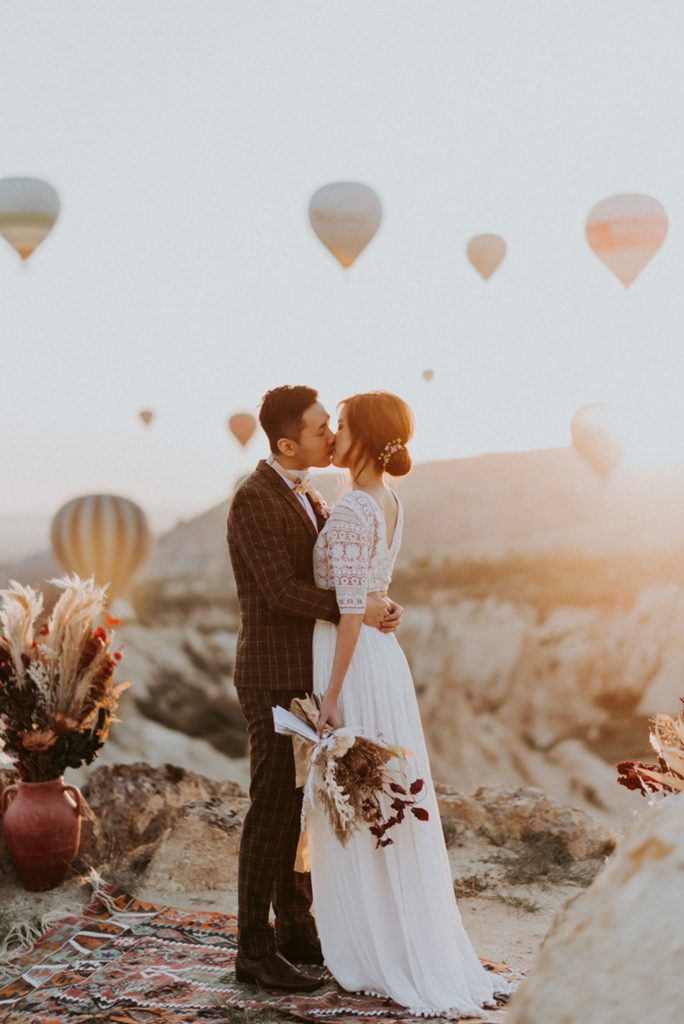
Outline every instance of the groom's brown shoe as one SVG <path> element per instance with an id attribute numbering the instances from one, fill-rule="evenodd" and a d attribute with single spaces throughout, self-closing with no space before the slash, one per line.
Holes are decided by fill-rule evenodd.
<path id="1" fill-rule="evenodd" d="M 324 979 L 315 977 L 301 970 L 288 961 L 281 953 L 277 952 L 259 958 L 248 958 L 238 952 L 235 963 L 235 974 L 238 981 L 258 984 L 265 988 L 305 992 L 314 990 L 324 984 Z"/>
<path id="2" fill-rule="evenodd" d="M 319 940 L 293 940 L 289 941 L 276 939 L 278 951 L 288 960 L 293 964 L 324 965 L 324 958 Z"/>

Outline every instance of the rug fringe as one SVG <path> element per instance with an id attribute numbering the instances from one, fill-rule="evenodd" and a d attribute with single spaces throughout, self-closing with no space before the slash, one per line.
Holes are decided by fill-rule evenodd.
<path id="1" fill-rule="evenodd" d="M 33 921 L 19 921 L 12 923 L 0 944 L 0 981 L 4 982 L 10 980 L 15 974 L 9 969 L 14 961 L 30 950 L 35 943 L 48 931 L 51 926 L 63 918 L 68 912 L 68 908 L 62 907 L 45 912 L 40 918 Z"/>
<path id="2" fill-rule="evenodd" d="M 69 905 L 63 905 L 47 911 L 38 918 L 13 922 L 0 943 L 0 983 L 4 984 L 16 977 L 16 972 L 12 970 L 13 963 L 32 948 L 39 939 L 54 925 L 70 913 L 71 909 Z M 106 882 L 92 866 L 87 874 L 82 879 L 91 886 L 93 892 L 111 912 L 118 910 L 111 897 L 106 891 Z"/>
<path id="3" fill-rule="evenodd" d="M 97 898 L 111 915 L 119 913 L 121 909 L 108 891 L 108 884 L 95 868 L 91 866 L 86 876 L 86 881 L 90 884 L 94 898 Z"/>

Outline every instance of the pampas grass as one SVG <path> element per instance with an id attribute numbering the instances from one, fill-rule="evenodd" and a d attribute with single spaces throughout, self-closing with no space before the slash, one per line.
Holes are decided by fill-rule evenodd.
<path id="1" fill-rule="evenodd" d="M 63 591 L 55 605 L 47 625 L 48 640 L 43 644 L 44 660 L 50 674 L 51 703 L 54 710 L 76 718 L 78 707 L 77 694 L 82 704 L 86 677 L 79 669 L 85 643 L 89 637 L 91 624 L 104 612 L 107 587 L 98 587 L 93 578 L 81 580 L 75 575 L 53 578 L 48 581 Z M 108 653 L 104 647 L 98 653 L 96 674 Z"/>
<path id="2" fill-rule="evenodd" d="M 48 580 L 62 591 L 47 622 L 39 630 L 37 621 L 43 606 L 43 595 L 12 580 L 9 590 L 0 591 L 0 622 L 4 630 L 0 640 L 0 744 L 17 764 L 23 781 L 42 781 L 59 777 L 67 766 L 78 767 L 82 762 L 90 763 L 108 737 L 111 716 L 118 704 L 119 695 L 130 683 L 112 686 L 113 674 L 122 652 L 110 653 L 114 634 L 93 623 L 105 613 L 107 586 L 98 586 L 92 577 L 84 581 L 74 574 Z M 105 616 L 107 627 L 119 621 Z"/>
<path id="3" fill-rule="evenodd" d="M 0 598 L 2 602 L 0 609 L 0 626 L 4 635 L 0 644 L 4 643 L 11 660 L 18 686 L 24 687 L 26 680 L 25 667 L 22 658 L 24 651 L 33 645 L 36 621 L 43 608 L 43 595 L 28 586 L 23 586 L 14 580 L 10 580 L 10 589 L 0 590 Z"/>

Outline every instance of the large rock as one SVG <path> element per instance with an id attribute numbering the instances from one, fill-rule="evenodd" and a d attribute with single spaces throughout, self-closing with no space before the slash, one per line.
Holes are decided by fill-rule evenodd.
<path id="1" fill-rule="evenodd" d="M 647 1020 L 663 1024 L 680 1024 L 684 1015 L 681 976 L 684 942 L 684 798 L 673 796 L 646 810 L 622 841 L 591 887 L 567 905 L 548 934 L 532 973 L 511 1001 L 506 1024 L 643 1024 Z"/>
<path id="2" fill-rule="evenodd" d="M 214 800 L 232 801 L 236 811 L 242 809 L 247 801 L 242 790 L 235 782 L 214 780 L 171 764 L 155 768 L 143 762 L 124 765 L 102 766 L 95 771 L 83 789 L 83 794 L 96 817 L 102 822 L 107 844 L 106 859 L 115 860 L 140 847 L 154 842 L 186 812 L 188 805 Z"/>
<path id="3" fill-rule="evenodd" d="M 235 882 L 242 824 L 248 801 L 224 800 L 217 797 L 206 801 L 187 804 L 170 827 L 164 832 L 152 851 L 145 873 L 145 884 L 168 891 L 223 890 Z"/>
<path id="4" fill-rule="evenodd" d="M 615 836 L 610 830 L 581 810 L 561 803 L 549 797 L 540 789 L 532 787 L 503 788 L 481 787 L 471 796 L 464 795 L 450 786 L 436 784 L 438 804 L 445 832 L 461 838 L 464 831 L 472 832 L 497 846 L 508 846 L 513 842 L 523 842 L 539 846 L 542 842 L 556 849 L 560 859 L 569 861 L 602 860 L 615 849 Z"/>
<path id="5" fill-rule="evenodd" d="M 548 797 L 542 790 L 532 787 L 522 788 L 481 787 L 469 797 L 450 786 L 436 784 L 441 820 L 459 896 L 487 891 L 490 897 L 536 909 L 535 899 L 554 886 L 563 886 L 569 894 L 574 886 L 587 887 L 604 866 L 606 858 L 615 847 L 616 835 L 586 813 Z"/>

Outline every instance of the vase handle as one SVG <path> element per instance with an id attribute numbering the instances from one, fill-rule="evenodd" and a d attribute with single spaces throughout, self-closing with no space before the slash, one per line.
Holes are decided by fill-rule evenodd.
<path id="1" fill-rule="evenodd" d="M 17 784 L 13 784 L 8 786 L 3 790 L 2 795 L 2 809 L 3 815 L 7 809 L 9 805 L 9 799 L 10 795 L 17 792 L 19 788 Z"/>
<path id="2" fill-rule="evenodd" d="M 79 789 L 72 785 L 65 784 L 63 787 L 63 792 L 71 796 L 75 803 L 74 809 L 77 815 L 81 816 L 82 810 L 82 797 Z"/>

